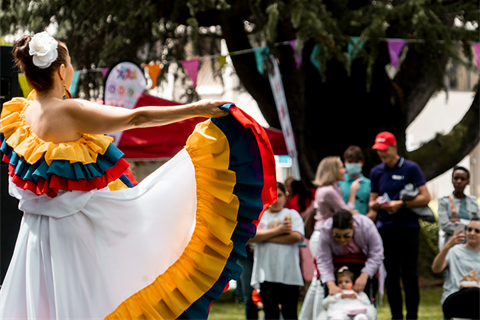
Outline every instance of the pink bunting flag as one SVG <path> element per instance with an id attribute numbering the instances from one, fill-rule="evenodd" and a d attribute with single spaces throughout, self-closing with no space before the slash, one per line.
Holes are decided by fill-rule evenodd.
<path id="1" fill-rule="evenodd" d="M 182 65 L 185 69 L 193 82 L 193 86 L 195 89 L 196 85 L 197 77 L 198 72 L 199 60 L 197 57 L 197 59 L 187 60 L 182 60 L 181 63 Z"/>
<path id="2" fill-rule="evenodd" d="M 302 54 L 303 48 L 299 49 L 297 49 L 297 41 L 296 39 L 294 40 L 290 40 L 289 43 L 294 53 L 294 57 L 297 69 L 300 68 L 302 61 Z"/>
<path id="3" fill-rule="evenodd" d="M 398 66 L 399 60 L 399 56 L 402 49 L 406 42 L 406 40 L 400 39 L 387 39 L 388 48 L 391 62 L 391 63 L 396 69 Z"/>
<path id="4" fill-rule="evenodd" d="M 105 78 L 109 70 L 108 68 L 103 68 L 105 69 L 101 69 L 101 72 L 104 78 Z"/>
<path id="5" fill-rule="evenodd" d="M 473 46 L 474 50 L 474 54 L 477 65 L 477 66 L 480 72 L 480 43 L 474 43 Z"/>

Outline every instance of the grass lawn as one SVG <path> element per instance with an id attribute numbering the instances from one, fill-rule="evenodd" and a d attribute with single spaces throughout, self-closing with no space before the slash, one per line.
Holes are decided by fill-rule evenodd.
<path id="1" fill-rule="evenodd" d="M 234 297 L 232 291 L 234 290 L 228 290 L 221 299 L 212 305 L 209 320 L 240 320 L 245 319 L 243 304 L 234 302 Z M 443 288 L 441 287 L 431 289 L 425 289 L 421 291 L 421 301 L 419 311 L 419 320 L 443 319 L 443 315 L 440 303 Z M 384 299 L 384 305 L 378 307 L 378 320 L 387 320 L 391 319 L 390 310 L 386 296 Z M 300 301 L 298 310 L 300 311 L 301 305 Z M 404 315 L 406 315 L 406 311 L 404 311 Z M 261 317 L 260 312 L 258 317 Z"/>

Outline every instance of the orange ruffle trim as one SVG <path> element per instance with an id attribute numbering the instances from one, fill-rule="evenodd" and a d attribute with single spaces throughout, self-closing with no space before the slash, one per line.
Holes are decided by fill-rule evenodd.
<path id="1" fill-rule="evenodd" d="M 237 179 L 233 171 L 228 170 L 230 150 L 227 139 L 221 130 L 209 120 L 197 125 L 195 132 L 189 137 L 186 147 L 194 166 L 197 185 L 197 197 L 196 224 L 192 237 L 185 250 L 178 260 L 173 264 L 151 284 L 133 295 L 123 302 L 115 311 L 104 319 L 110 320 L 139 319 L 176 319 L 188 308 L 211 288 L 219 278 L 233 249 L 231 238 L 237 224 L 236 220 L 239 208 L 239 199 L 232 193 Z"/>
<path id="2" fill-rule="evenodd" d="M 0 117 L 1 125 L 0 131 L 4 134 L 8 145 L 13 148 L 16 153 L 21 156 L 30 164 L 34 164 L 44 156 L 48 166 L 54 160 L 67 160 L 71 163 L 80 162 L 83 164 L 95 163 L 98 154 L 104 154 L 114 138 L 102 135 L 83 134 L 81 138 L 77 141 L 55 144 L 51 142 L 46 142 L 40 139 L 32 130 L 26 121 L 24 115 L 24 111 L 30 104 L 35 96 L 35 92 L 32 92 L 27 99 L 23 98 L 15 98 L 3 104 L 3 109 Z"/>

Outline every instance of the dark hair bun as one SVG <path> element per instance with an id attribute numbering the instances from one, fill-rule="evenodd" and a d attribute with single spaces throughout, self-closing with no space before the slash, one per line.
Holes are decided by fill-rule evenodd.
<path id="1" fill-rule="evenodd" d="M 22 72 L 24 72 L 25 65 L 29 63 L 27 62 L 31 62 L 32 58 L 29 53 L 29 43 L 32 37 L 30 36 L 25 36 L 20 39 L 13 45 L 12 54 L 15 60 L 16 65 L 19 67 Z M 25 60 L 31 60 L 29 61 L 23 61 Z"/>
<path id="2" fill-rule="evenodd" d="M 19 67 L 20 71 L 24 73 L 29 84 L 32 88 L 38 91 L 47 91 L 53 88 L 54 82 L 54 74 L 62 64 L 67 65 L 67 60 L 68 52 L 65 46 L 59 44 L 57 49 L 58 51 L 58 57 L 48 68 L 41 69 L 33 64 L 33 56 L 29 54 L 30 48 L 29 46 L 32 36 L 24 36 L 16 41 L 14 45 L 13 44 L 12 54 L 15 60 L 15 64 Z"/>

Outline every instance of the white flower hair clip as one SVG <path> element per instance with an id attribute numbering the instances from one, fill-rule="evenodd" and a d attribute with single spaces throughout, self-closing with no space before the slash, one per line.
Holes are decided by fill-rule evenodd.
<path id="1" fill-rule="evenodd" d="M 41 69 L 47 68 L 57 59 L 58 55 L 57 46 L 58 48 L 58 43 L 51 35 L 44 31 L 45 32 L 38 33 L 34 35 L 29 44 L 29 54 L 33 56 L 33 64 Z"/>

